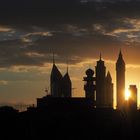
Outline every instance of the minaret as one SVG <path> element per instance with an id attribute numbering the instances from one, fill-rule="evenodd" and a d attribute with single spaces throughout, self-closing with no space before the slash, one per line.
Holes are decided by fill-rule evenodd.
<path id="1" fill-rule="evenodd" d="M 85 81 L 84 88 L 85 92 L 85 96 L 86 98 L 90 98 L 94 100 L 95 102 L 95 77 L 93 77 L 94 73 L 94 71 L 93 70 L 89 68 L 90 69 L 86 70 L 86 74 L 87 76 L 83 78 L 83 81 Z"/>
<path id="2" fill-rule="evenodd" d="M 67 66 L 67 71 L 62 80 L 62 96 L 65 97 L 72 97 L 72 84 L 68 71 L 68 63 Z"/>
<path id="3" fill-rule="evenodd" d="M 101 57 L 101 53 L 100 55 L 100 59 L 101 60 L 97 61 L 96 72 L 96 103 L 97 107 L 102 108 L 100 107 L 104 107 L 105 103 L 105 82 L 106 68 L 104 65 L 104 62 Z"/>
<path id="4" fill-rule="evenodd" d="M 51 94 L 53 97 L 60 97 L 62 92 L 61 91 L 62 76 L 60 72 L 55 64 L 54 53 L 53 56 L 53 67 L 52 68 L 50 80 Z"/>
<path id="5" fill-rule="evenodd" d="M 105 106 L 108 108 L 113 108 L 113 87 L 112 78 L 109 71 L 108 72 L 106 77 L 105 86 Z"/>
<path id="6" fill-rule="evenodd" d="M 120 51 L 118 59 L 116 63 L 116 88 L 117 92 L 116 90 L 117 96 L 117 109 L 122 109 L 124 107 L 125 95 L 125 63 L 123 59 L 123 57 L 121 51 Z"/>

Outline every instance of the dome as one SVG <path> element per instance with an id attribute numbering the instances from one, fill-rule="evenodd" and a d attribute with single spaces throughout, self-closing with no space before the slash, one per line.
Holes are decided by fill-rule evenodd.
<path id="1" fill-rule="evenodd" d="M 92 69 L 88 69 L 86 72 L 86 75 L 89 76 L 93 76 L 94 75 L 94 71 Z"/>

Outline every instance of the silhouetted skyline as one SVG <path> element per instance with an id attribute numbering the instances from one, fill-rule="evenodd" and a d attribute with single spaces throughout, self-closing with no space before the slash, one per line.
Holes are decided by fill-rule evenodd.
<path id="1" fill-rule="evenodd" d="M 86 77 L 85 76 L 83 81 L 85 82 L 84 86 L 85 94 L 85 98 L 89 98 L 96 102 L 95 104 L 96 108 L 114 108 L 113 103 L 114 100 L 117 100 L 114 98 L 113 85 L 111 75 L 109 71 L 106 74 L 106 68 L 103 60 L 102 59 L 101 55 L 100 53 L 100 58 L 97 62 L 97 65 L 95 67 L 95 71 L 94 73 L 94 69 L 89 69 L 85 72 L 87 76 Z M 94 74 L 95 72 L 95 76 Z"/>
<path id="2" fill-rule="evenodd" d="M 32 139 L 36 140 L 49 139 L 60 139 L 72 140 L 76 139 L 95 140 L 110 139 L 117 140 L 121 139 L 126 140 L 131 140 L 136 137 L 139 138 L 140 122 L 140 0 L 0 0 L 0 106 L 0 133 L 1 139 L 15 139 L 21 140 Z M 28 110 L 19 110 L 20 105 L 25 105 Z"/>
<path id="3" fill-rule="evenodd" d="M 55 63 L 54 53 L 53 55 L 52 68 L 50 76 L 50 94 L 48 90 L 49 89 L 45 89 L 46 93 L 46 95 L 41 98 L 37 98 L 37 107 L 45 107 L 49 105 L 47 104 L 52 104 L 56 101 L 61 103 L 62 102 L 71 102 L 75 101 L 79 102 L 80 100 L 83 101 L 87 102 L 87 100 L 90 100 L 89 105 L 91 100 L 92 104 L 90 106 L 93 108 L 108 108 L 112 109 L 123 110 L 128 108 L 130 110 L 137 110 L 137 106 L 138 106 L 137 102 L 138 96 L 137 89 L 136 85 L 130 85 L 128 91 L 128 93 L 124 92 L 126 91 L 125 84 L 125 69 L 126 71 L 125 64 L 125 60 L 123 59 L 123 55 L 120 49 L 116 63 L 116 70 L 115 68 L 116 76 L 116 96 L 114 96 L 115 94 L 113 86 L 112 79 L 110 72 L 106 72 L 107 68 L 106 69 L 105 63 L 102 59 L 101 53 L 100 52 L 100 57 L 96 64 L 95 69 L 89 68 L 85 71 L 85 75 L 87 75 L 83 77 L 84 84 L 83 88 L 85 92 L 85 96 L 82 98 L 76 98 L 72 96 L 72 86 L 71 77 L 69 76 L 68 65 L 67 66 L 67 70 L 63 77 L 57 66 Z M 116 102 L 116 104 L 114 107 L 114 102 Z"/>
<path id="4" fill-rule="evenodd" d="M 139 37 L 140 11 L 140 0 L 89 0 L 48 0 L 44 1 L 40 0 L 26 0 L 22 1 L 16 0 L 1 0 L 0 9 L 0 103 L 17 103 L 32 104 L 36 102 L 36 98 L 44 96 L 44 89 L 50 86 L 49 80 L 52 60 L 52 50 L 54 50 L 56 55 L 56 63 L 63 76 L 66 71 L 66 61 L 69 60 L 69 70 L 74 89 L 73 94 L 74 97 L 84 97 L 83 82 L 81 79 L 85 73 L 85 69 L 89 68 L 89 65 L 95 66 L 99 56 L 100 51 L 101 52 L 107 67 L 111 74 L 112 78 L 112 83 L 114 83 L 114 90 L 116 93 L 115 65 L 119 50 L 122 49 L 123 54 L 126 64 L 126 80 L 125 87 L 128 89 L 129 85 L 136 84 L 139 92 L 140 90 L 139 82 L 140 84 L 140 63 L 139 61 L 140 57 L 139 53 L 140 49 Z M 140 101 L 138 96 L 138 105 Z"/>

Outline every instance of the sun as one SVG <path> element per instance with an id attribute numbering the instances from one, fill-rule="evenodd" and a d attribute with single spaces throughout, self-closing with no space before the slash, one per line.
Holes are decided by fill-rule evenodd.
<path id="1" fill-rule="evenodd" d="M 125 100 L 129 100 L 129 99 L 131 95 L 130 90 L 128 89 L 126 90 L 125 91 Z"/>

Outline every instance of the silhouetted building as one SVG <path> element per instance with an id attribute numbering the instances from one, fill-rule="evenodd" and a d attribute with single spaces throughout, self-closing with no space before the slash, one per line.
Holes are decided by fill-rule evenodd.
<path id="1" fill-rule="evenodd" d="M 84 89 L 85 91 L 85 97 L 88 98 L 92 98 L 95 102 L 95 77 L 93 77 L 94 73 L 95 72 L 91 69 L 88 69 L 86 72 L 87 77 L 86 78 L 85 76 L 83 81 L 85 81 Z"/>
<path id="2" fill-rule="evenodd" d="M 101 56 L 100 54 L 100 59 L 101 60 L 97 61 L 96 72 L 96 103 L 97 107 L 100 107 L 98 108 L 103 107 L 105 106 L 105 80 L 106 68 L 104 64 L 104 61 L 102 61 Z"/>
<path id="3" fill-rule="evenodd" d="M 130 109 L 132 109 L 136 110 L 137 108 L 137 89 L 136 85 L 130 85 L 129 88 L 130 93 L 129 104 Z"/>
<path id="4" fill-rule="evenodd" d="M 105 80 L 105 106 L 108 108 L 113 108 L 113 86 L 112 79 L 110 73 L 111 72 L 108 72 Z"/>
<path id="5" fill-rule="evenodd" d="M 51 96 L 54 97 L 71 97 L 72 95 L 71 96 L 72 85 L 68 71 L 68 69 L 67 67 L 67 71 L 65 75 L 64 74 L 64 78 L 62 75 L 55 64 L 54 59 L 53 61 L 53 65 L 51 73 L 50 83 L 51 91 Z"/>
<path id="6" fill-rule="evenodd" d="M 123 57 L 121 51 L 120 51 L 118 59 L 116 65 L 116 85 L 117 93 L 116 91 L 117 95 L 117 109 L 122 109 L 124 107 L 125 95 L 125 63 L 123 59 Z"/>
<path id="7" fill-rule="evenodd" d="M 49 108 L 47 109 L 52 109 L 52 111 L 57 110 L 57 111 L 60 110 L 66 110 L 64 111 L 73 110 L 73 112 L 76 108 L 76 110 L 78 109 L 79 111 L 85 109 L 92 109 L 93 107 L 94 105 L 95 107 L 95 103 L 92 99 L 88 98 L 71 98 L 67 97 L 63 98 L 59 97 L 55 98 L 51 96 L 44 96 L 46 97 L 38 98 L 37 99 L 37 108 L 44 109 Z"/>
<path id="8" fill-rule="evenodd" d="M 106 68 L 104 64 L 104 61 L 102 61 L 101 56 L 100 54 L 100 59 L 101 60 L 97 61 L 97 66 L 95 67 L 96 69 L 96 75 L 94 78 L 93 74 L 94 76 L 94 71 L 92 69 L 88 69 L 86 72 L 87 77 L 84 77 L 85 84 L 84 86 L 85 94 L 86 98 L 91 98 L 95 101 L 97 109 L 98 108 L 113 108 L 113 86 L 112 79 L 109 71 L 106 76 Z"/>
<path id="9" fill-rule="evenodd" d="M 61 97 L 62 91 L 62 76 L 60 72 L 55 64 L 56 63 L 53 63 L 53 67 L 52 68 L 50 80 L 51 94 L 53 97 Z"/>
<path id="10" fill-rule="evenodd" d="M 62 80 L 62 97 L 71 97 L 72 95 L 71 96 L 72 90 L 72 85 L 68 71 L 67 72 L 64 76 Z"/>

